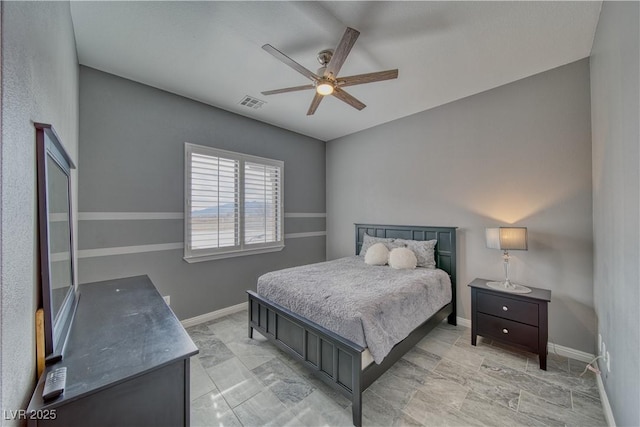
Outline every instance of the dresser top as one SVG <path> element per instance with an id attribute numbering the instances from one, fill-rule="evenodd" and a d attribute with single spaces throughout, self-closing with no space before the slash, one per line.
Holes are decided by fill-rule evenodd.
<path id="1" fill-rule="evenodd" d="M 80 300 L 63 353 L 63 359 L 45 370 L 28 408 L 52 408 L 167 365 L 181 359 L 185 359 L 197 353 L 197 348 L 177 318 L 164 301 L 149 278 L 145 276 L 133 277 L 79 285 Z M 67 378 L 65 392 L 61 397 L 46 404 L 40 398 L 46 371 L 63 366 L 67 366 Z"/>
<path id="2" fill-rule="evenodd" d="M 504 297 L 512 297 L 521 299 L 526 298 L 547 301 L 547 302 L 551 300 L 551 291 L 547 289 L 543 289 L 525 285 L 533 291 L 525 294 L 519 293 L 514 293 L 503 291 L 489 287 L 486 283 L 493 281 L 491 280 L 477 278 L 467 285 L 470 287 L 485 290 Z"/>

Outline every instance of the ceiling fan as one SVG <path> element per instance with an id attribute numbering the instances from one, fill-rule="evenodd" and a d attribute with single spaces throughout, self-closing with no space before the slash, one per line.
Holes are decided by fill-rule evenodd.
<path id="1" fill-rule="evenodd" d="M 316 74 L 296 62 L 280 51 L 269 44 L 262 45 L 263 49 L 285 64 L 292 68 L 312 81 L 311 84 L 273 90 L 262 92 L 263 96 L 311 89 L 317 90 L 306 115 L 313 115 L 318 107 L 324 96 L 332 95 L 355 108 L 361 111 L 366 105 L 342 89 L 343 87 L 394 79 L 398 77 L 398 69 L 356 75 L 345 77 L 338 77 L 338 74 L 360 33 L 355 29 L 348 27 L 335 50 L 328 49 L 320 52 L 317 58 L 321 65 Z"/>

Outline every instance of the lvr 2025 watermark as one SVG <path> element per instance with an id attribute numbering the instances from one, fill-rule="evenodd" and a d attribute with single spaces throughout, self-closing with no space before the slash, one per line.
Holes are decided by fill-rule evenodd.
<path id="1" fill-rule="evenodd" d="M 55 420 L 57 416 L 56 409 L 27 410 L 23 409 L 19 409 L 17 410 L 3 410 L 3 419 L 6 420 Z"/>

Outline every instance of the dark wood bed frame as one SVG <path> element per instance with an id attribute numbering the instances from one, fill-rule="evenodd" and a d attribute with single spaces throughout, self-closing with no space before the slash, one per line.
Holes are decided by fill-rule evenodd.
<path id="1" fill-rule="evenodd" d="M 334 333 L 311 321 L 285 308 L 262 297 L 255 292 L 248 290 L 248 336 L 252 339 L 254 328 L 271 342 L 311 369 L 314 374 L 327 384 L 345 395 L 352 401 L 353 424 L 358 427 L 362 425 L 362 392 L 368 387 L 427 334 L 447 317 L 450 324 L 456 325 L 456 227 L 397 226 L 387 225 L 356 224 L 356 255 L 360 252 L 364 234 L 377 237 L 410 239 L 422 241 L 437 239 L 435 254 L 437 267 L 447 272 L 451 276 L 452 294 L 452 301 L 437 312 L 396 345 L 380 364 L 372 363 L 362 370 L 361 364 L 363 347 Z"/>

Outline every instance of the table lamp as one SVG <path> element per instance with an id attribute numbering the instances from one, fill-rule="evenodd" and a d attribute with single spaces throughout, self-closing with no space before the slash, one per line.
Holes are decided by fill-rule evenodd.
<path id="1" fill-rule="evenodd" d="M 486 286 L 499 290 L 516 293 L 528 293 L 532 290 L 522 285 L 512 283 L 509 278 L 509 261 L 510 259 L 509 250 L 527 250 L 527 227 L 499 227 L 497 228 L 486 228 L 486 247 L 492 249 L 498 249 L 504 251 L 503 255 L 505 278 L 504 282 L 488 282 Z"/>

